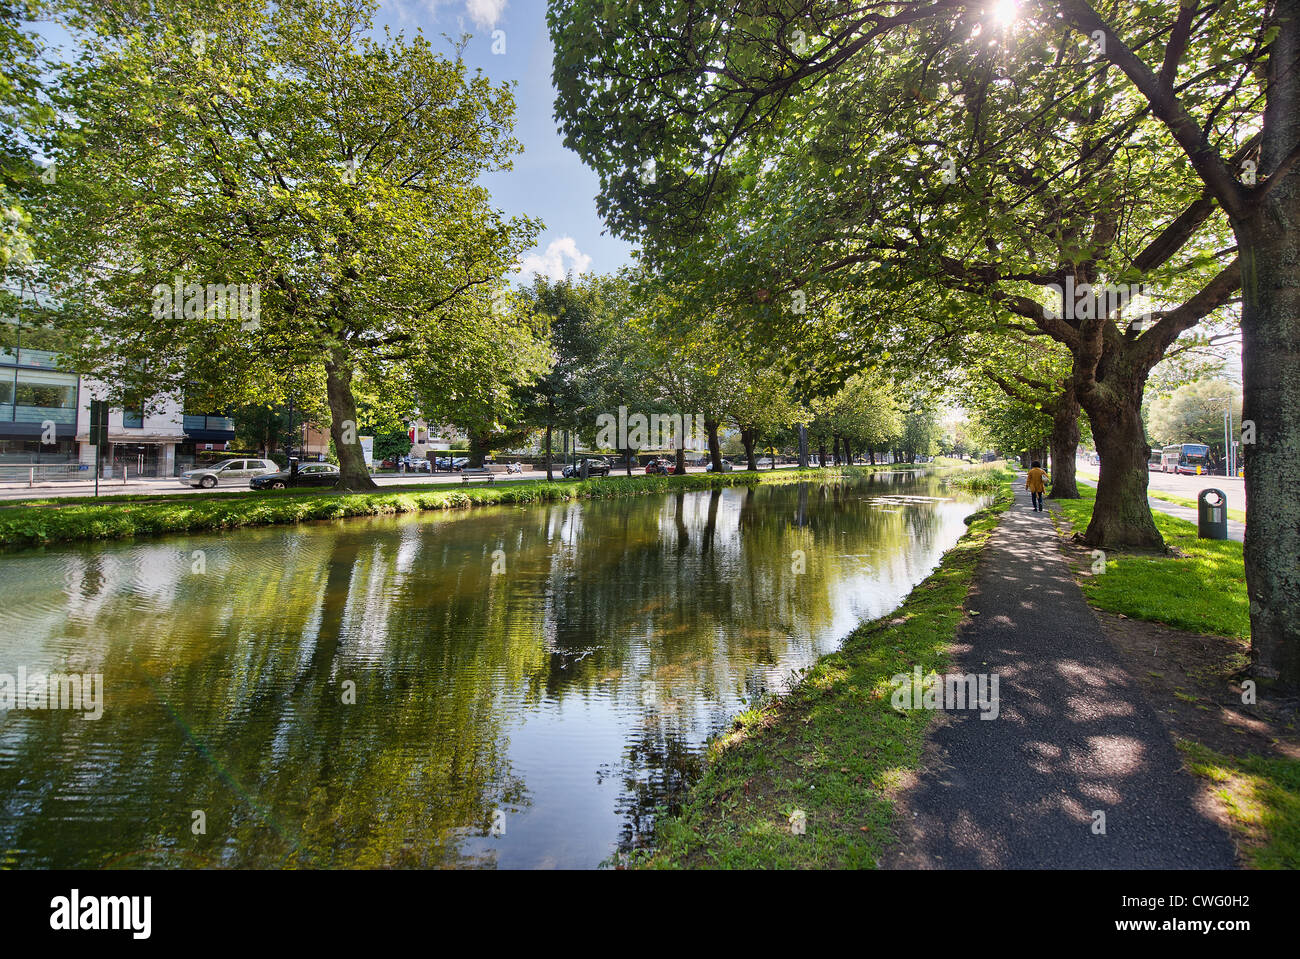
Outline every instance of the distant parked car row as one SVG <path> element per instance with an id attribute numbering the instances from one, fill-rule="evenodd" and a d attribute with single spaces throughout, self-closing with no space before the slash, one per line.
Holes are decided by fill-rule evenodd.
<path id="1" fill-rule="evenodd" d="M 588 472 L 588 476 L 607 476 L 611 470 L 611 463 L 603 457 L 594 456 L 585 458 Z M 566 478 L 576 478 L 581 477 L 581 461 L 577 464 L 566 465 L 562 471 L 562 476 Z"/>

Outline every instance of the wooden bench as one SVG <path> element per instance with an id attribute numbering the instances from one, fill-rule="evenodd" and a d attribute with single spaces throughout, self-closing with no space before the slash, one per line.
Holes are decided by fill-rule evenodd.
<path id="1" fill-rule="evenodd" d="M 462 483 L 467 484 L 478 479 L 485 479 L 489 485 L 493 484 L 497 476 L 508 472 L 509 468 L 507 464 L 497 464 L 493 463 L 483 467 L 466 467 L 461 470 Z"/>

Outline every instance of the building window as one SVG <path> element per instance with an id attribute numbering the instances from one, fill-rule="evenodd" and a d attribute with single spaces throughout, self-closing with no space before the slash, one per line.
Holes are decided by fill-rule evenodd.
<path id="1" fill-rule="evenodd" d="M 32 465 L 46 463 L 66 463 L 75 462 L 77 458 L 77 449 L 75 441 L 68 437 L 58 439 L 55 444 L 43 444 L 38 439 L 8 438 L 0 438 L 0 465 Z"/>
<path id="2" fill-rule="evenodd" d="M 77 396 L 77 376 L 72 374 L 21 369 L 17 373 L 13 394 L 13 419 L 22 422 L 39 422 L 47 418 L 59 423 L 75 423 Z"/>
<path id="3" fill-rule="evenodd" d="M 123 428 L 134 429 L 142 429 L 144 425 L 142 411 L 123 410 L 122 422 Z"/>

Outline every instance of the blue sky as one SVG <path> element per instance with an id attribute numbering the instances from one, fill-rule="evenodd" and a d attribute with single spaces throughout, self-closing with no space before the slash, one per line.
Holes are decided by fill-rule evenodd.
<path id="1" fill-rule="evenodd" d="M 537 247 L 524 257 L 525 280 L 538 271 L 559 279 L 565 272 L 611 272 L 630 262 L 630 245 L 604 232 L 604 224 L 596 210 L 597 176 L 563 145 L 553 114 L 554 91 L 551 82 L 552 49 L 545 22 L 546 0 L 382 0 L 376 24 L 412 35 L 419 28 L 437 47 L 442 33 L 454 37 L 472 35 L 465 52 L 466 63 L 496 81 L 514 81 L 517 112 L 515 134 L 524 147 L 510 172 L 491 175 L 483 181 L 492 192 L 495 204 L 508 214 L 527 214 L 541 219 L 546 224 Z M 493 53 L 493 30 L 501 30 L 504 53 Z"/>

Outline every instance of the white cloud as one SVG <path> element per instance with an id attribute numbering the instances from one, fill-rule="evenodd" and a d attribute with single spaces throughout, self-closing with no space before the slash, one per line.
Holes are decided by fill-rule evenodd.
<path id="1" fill-rule="evenodd" d="M 470 17 L 478 27 L 489 30 L 494 29 L 501 18 L 507 4 L 507 0 L 466 0 L 466 10 Z"/>
<path id="2" fill-rule="evenodd" d="M 571 236 L 564 236 L 549 243 L 543 253 L 530 253 L 520 261 L 519 272 L 525 281 L 535 274 L 543 275 L 553 281 L 562 280 L 568 271 L 580 275 L 588 270 L 592 260 L 591 256 L 582 253 Z"/>
<path id="3" fill-rule="evenodd" d="M 380 0 L 381 6 L 391 11 L 401 23 L 419 23 L 425 19 L 446 24 L 441 19 L 446 8 L 460 7 L 459 0 Z M 507 0 L 464 0 L 464 14 L 456 14 L 455 21 L 459 30 L 465 30 L 465 13 L 480 29 L 493 30 L 501 19 L 507 5 Z"/>

